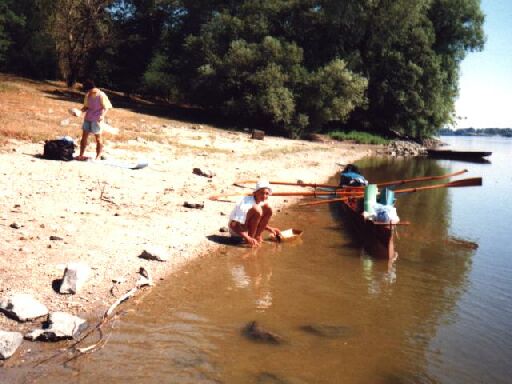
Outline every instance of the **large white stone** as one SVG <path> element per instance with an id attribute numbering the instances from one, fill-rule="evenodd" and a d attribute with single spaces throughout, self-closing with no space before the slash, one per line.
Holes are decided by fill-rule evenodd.
<path id="1" fill-rule="evenodd" d="M 43 304 L 38 301 L 29 294 L 18 293 L 0 300 L 0 309 L 6 313 L 9 316 L 23 322 L 44 316 L 48 314 L 48 308 Z"/>
<path id="2" fill-rule="evenodd" d="M 64 294 L 68 293 L 75 294 L 83 287 L 87 280 L 90 274 L 90 268 L 86 264 L 78 262 L 75 262 L 67 264 L 59 291 L 60 293 Z"/>
<path id="3" fill-rule="evenodd" d="M 10 358 L 16 351 L 18 347 L 22 344 L 23 340 L 23 335 L 18 332 L 12 332 L 4 331 L 0 330 L 0 360 L 4 360 Z"/>
<path id="4" fill-rule="evenodd" d="M 68 313 L 62 312 L 52 312 L 48 317 L 48 327 L 41 329 L 36 329 L 25 335 L 25 338 L 30 340 L 53 341 L 58 341 L 64 339 L 71 339 L 77 336 L 82 330 L 86 328 L 87 324 L 86 320 Z"/>

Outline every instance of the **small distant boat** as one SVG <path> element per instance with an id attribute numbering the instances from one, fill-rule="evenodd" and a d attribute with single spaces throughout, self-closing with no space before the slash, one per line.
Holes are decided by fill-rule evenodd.
<path id="1" fill-rule="evenodd" d="M 429 157 L 443 159 L 463 160 L 472 161 L 487 161 L 484 158 L 492 155 L 492 152 L 480 151 L 461 151 L 455 150 L 433 149 L 428 149 L 427 152 Z"/>

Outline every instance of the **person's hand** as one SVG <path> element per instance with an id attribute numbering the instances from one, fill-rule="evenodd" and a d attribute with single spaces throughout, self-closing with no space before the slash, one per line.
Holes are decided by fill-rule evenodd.
<path id="1" fill-rule="evenodd" d="M 260 244 L 257 239 L 254 238 L 247 235 L 245 238 L 245 241 L 252 247 L 256 247 L 260 245 Z"/>
<path id="2" fill-rule="evenodd" d="M 273 227 L 269 227 L 267 228 L 268 230 L 273 236 L 278 237 L 281 235 L 281 231 L 277 228 Z"/>

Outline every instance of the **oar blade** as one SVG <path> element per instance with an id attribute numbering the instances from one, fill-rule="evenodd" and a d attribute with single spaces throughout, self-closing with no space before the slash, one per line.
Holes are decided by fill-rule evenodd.
<path id="1" fill-rule="evenodd" d="M 448 184 L 453 184 L 452 187 L 463 187 L 478 186 L 482 186 L 483 182 L 481 177 L 476 177 L 472 178 L 464 179 L 456 181 Z"/>
<path id="2" fill-rule="evenodd" d="M 458 180 L 447 183 L 421 187 L 413 188 L 409 188 L 400 190 L 396 190 L 395 193 L 407 193 L 433 189 L 446 188 L 462 187 L 481 186 L 482 184 L 482 177 L 473 177 L 475 178 L 470 178 Z"/>
<path id="3" fill-rule="evenodd" d="M 346 197 L 342 197 L 344 198 L 339 198 L 324 200 L 309 202 L 299 204 L 299 206 L 310 206 L 319 205 L 328 204 L 336 202 L 348 201 Z"/>
<path id="4" fill-rule="evenodd" d="M 466 169 L 464 169 L 459 171 L 447 174 L 436 176 L 424 176 L 415 178 L 399 180 L 377 183 L 378 187 L 380 188 L 388 186 L 408 184 L 411 183 L 425 181 L 429 181 L 445 179 L 451 177 L 458 176 L 469 171 Z"/>

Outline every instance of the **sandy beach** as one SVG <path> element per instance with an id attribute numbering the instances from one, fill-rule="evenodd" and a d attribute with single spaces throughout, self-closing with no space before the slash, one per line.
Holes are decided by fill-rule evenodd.
<path id="1" fill-rule="evenodd" d="M 100 316 L 118 297 L 134 286 L 140 266 L 148 270 L 156 283 L 162 279 L 172 279 L 172 272 L 188 261 L 215 251 L 220 245 L 207 238 L 212 235 L 225 235 L 218 231 L 224 226 L 234 203 L 210 201 L 207 197 L 217 194 L 250 192 L 252 185 L 245 189 L 233 186 L 233 182 L 244 179 L 258 179 L 314 182 L 323 183 L 340 169 L 339 164 L 351 162 L 372 151 L 369 147 L 331 141 L 313 142 L 266 136 L 264 140 L 253 140 L 248 132 L 228 131 L 208 126 L 169 120 L 152 125 L 151 129 L 159 132 L 159 142 L 138 138 L 121 143 L 106 141 L 105 152 L 107 162 L 51 161 L 38 158 L 43 149 L 43 142 L 34 143 L 10 139 L 0 150 L 0 277 L 0 296 L 5 297 L 15 293 L 28 293 L 45 304 L 51 312 L 61 310 L 93 320 Z M 82 291 L 74 295 L 61 295 L 55 289 L 67 263 L 81 261 L 92 267 L 92 273 Z M 148 247 L 160 247 L 170 255 L 167 262 L 144 260 L 138 256 Z M 32 328 L 42 320 L 21 324 L 0 314 L 0 329 L 24 331 Z M 112 166 L 111 161 L 148 162 L 148 168 L 135 170 Z M 271 201 L 277 214 L 297 199 L 273 197 Z M 185 202 L 204 204 L 204 209 L 185 208 Z M 213 177 L 200 176 L 192 171 L 196 167 Z M 291 187 L 276 186 L 275 190 L 289 190 Z M 113 287 L 113 280 L 124 281 Z M 87 150 L 95 149 L 92 142 Z M 75 128 L 75 138 L 80 131 Z"/>

